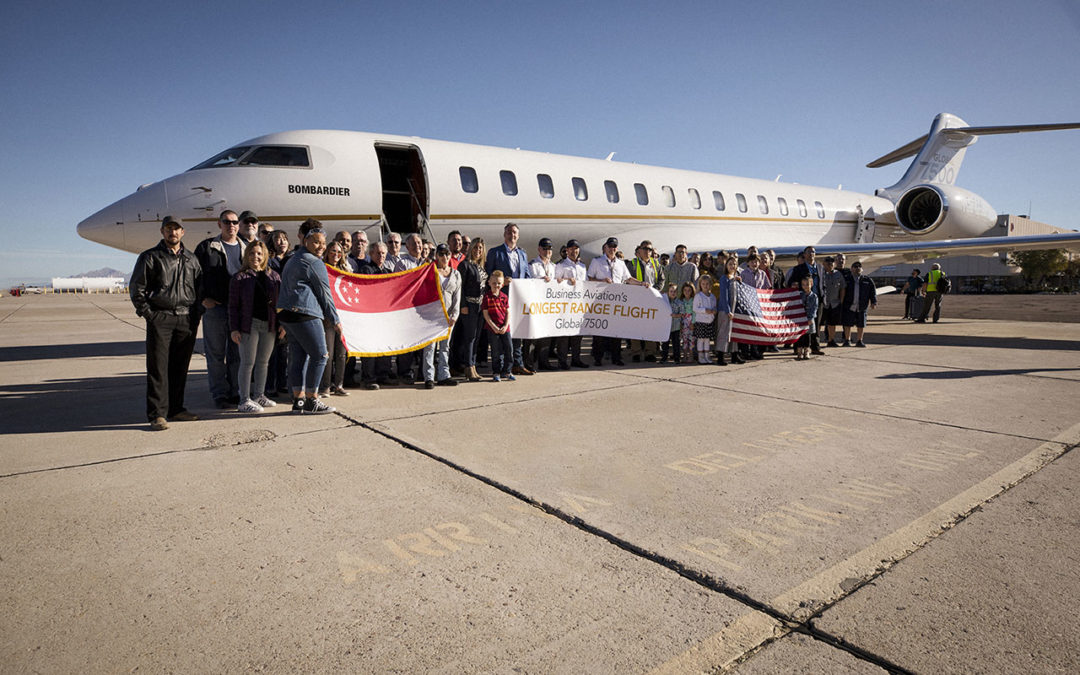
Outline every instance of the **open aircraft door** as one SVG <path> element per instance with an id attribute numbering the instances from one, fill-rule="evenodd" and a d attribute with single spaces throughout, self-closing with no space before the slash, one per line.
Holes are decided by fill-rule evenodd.
<path id="1" fill-rule="evenodd" d="M 376 142 L 375 147 L 379 163 L 382 188 L 382 213 L 385 224 L 392 231 L 404 234 L 415 232 L 428 237 L 432 236 L 428 227 L 429 197 L 426 169 L 420 149 L 416 146 Z"/>

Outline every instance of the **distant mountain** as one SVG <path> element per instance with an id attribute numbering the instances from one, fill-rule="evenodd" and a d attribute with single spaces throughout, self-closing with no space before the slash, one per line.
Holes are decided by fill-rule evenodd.
<path id="1" fill-rule="evenodd" d="M 123 277 L 127 281 L 130 274 L 115 269 L 106 267 L 96 270 L 94 270 L 79 274 L 71 275 L 74 278 L 91 278 L 114 277 Z"/>

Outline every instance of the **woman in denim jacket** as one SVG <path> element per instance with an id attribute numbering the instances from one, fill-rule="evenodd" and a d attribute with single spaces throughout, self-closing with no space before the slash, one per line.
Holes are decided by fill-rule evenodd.
<path id="1" fill-rule="evenodd" d="M 333 408 L 322 403 L 318 397 L 318 388 L 328 357 L 323 320 L 331 321 L 339 331 L 340 322 L 331 296 L 327 271 L 321 257 L 326 247 L 325 232 L 318 221 L 311 221 L 311 227 L 305 234 L 302 246 L 290 257 L 283 270 L 281 289 L 278 300 L 278 320 L 284 325 L 289 344 L 289 386 L 293 393 L 293 413 L 317 414 L 333 412 Z"/>

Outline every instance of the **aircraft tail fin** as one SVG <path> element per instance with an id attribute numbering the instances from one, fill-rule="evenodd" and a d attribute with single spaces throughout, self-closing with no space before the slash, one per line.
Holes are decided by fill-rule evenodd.
<path id="1" fill-rule="evenodd" d="M 941 113 L 935 117 L 929 133 L 867 164 L 867 168 L 880 168 L 914 155 L 914 159 L 902 178 L 895 185 L 876 191 L 879 196 L 895 199 L 908 189 L 917 184 L 954 185 L 967 148 L 977 140 L 978 136 L 1080 128 L 1080 123 L 1013 125 L 973 127 L 957 116 L 946 113 Z"/>

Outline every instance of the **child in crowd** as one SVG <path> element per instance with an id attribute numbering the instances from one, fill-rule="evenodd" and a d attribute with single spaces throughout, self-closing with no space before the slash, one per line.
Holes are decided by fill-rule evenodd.
<path id="1" fill-rule="evenodd" d="M 809 360 L 810 336 L 816 332 L 817 328 L 815 319 L 818 307 L 818 298 L 813 289 L 813 276 L 807 275 L 800 279 L 799 286 L 806 314 L 809 319 L 808 332 L 802 335 L 797 342 L 795 348 L 795 360 Z"/>
<path id="2" fill-rule="evenodd" d="M 693 321 L 693 307 L 695 288 L 693 282 L 684 282 L 680 290 L 680 296 L 677 302 L 680 320 L 680 345 L 681 361 L 689 362 L 692 357 L 694 350 Z"/>
<path id="3" fill-rule="evenodd" d="M 669 359 L 669 352 L 672 356 L 672 361 L 677 364 L 680 360 L 681 352 L 681 329 L 682 321 L 681 310 L 682 304 L 678 296 L 679 287 L 672 283 L 667 285 L 666 297 L 671 313 L 669 340 L 664 342 L 661 346 L 661 363 L 667 363 Z"/>
<path id="4" fill-rule="evenodd" d="M 493 381 L 498 382 L 503 378 L 513 381 L 517 378 L 510 372 L 513 358 L 511 337 L 509 333 L 508 314 L 508 296 L 501 293 L 504 282 L 504 275 L 500 270 L 494 270 L 488 280 L 488 291 L 484 294 L 481 306 L 482 315 L 485 322 L 485 327 L 490 333 L 489 339 L 491 350 Z"/>
<path id="5" fill-rule="evenodd" d="M 716 287 L 717 311 L 715 345 L 717 364 L 722 366 L 726 365 L 725 355 L 730 351 L 732 364 L 745 362 L 738 353 L 738 347 L 730 340 L 733 326 L 734 311 L 736 303 L 738 278 L 738 258 L 729 255 L 724 261 L 721 275 Z"/>
<path id="6" fill-rule="evenodd" d="M 703 364 L 709 364 L 710 342 L 715 333 L 716 298 L 712 293 L 713 279 L 707 273 L 698 278 L 698 293 L 694 296 L 693 305 L 694 322 L 693 327 L 693 335 L 697 343 L 698 363 Z"/>

